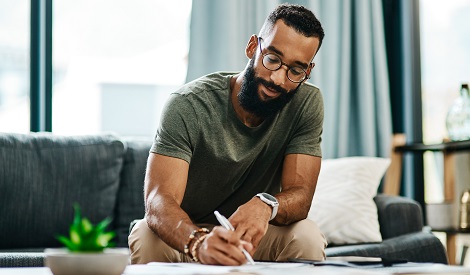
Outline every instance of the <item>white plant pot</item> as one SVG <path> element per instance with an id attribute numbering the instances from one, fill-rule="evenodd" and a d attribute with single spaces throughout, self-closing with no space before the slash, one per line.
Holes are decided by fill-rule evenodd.
<path id="1" fill-rule="evenodd" d="M 51 248 L 49 249 L 45 249 L 45 266 L 49 267 L 51 271 L 54 275 L 77 275 L 75 274 L 90 275 L 92 274 L 97 275 L 121 275 L 126 267 L 129 263 L 129 250 L 126 248 L 110 248 L 106 249 L 102 252 L 71 252 L 65 248 Z"/>

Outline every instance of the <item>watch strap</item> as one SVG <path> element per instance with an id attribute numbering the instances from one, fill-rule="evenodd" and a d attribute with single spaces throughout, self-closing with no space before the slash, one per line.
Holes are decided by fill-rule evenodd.
<path id="1" fill-rule="evenodd" d="M 278 210 L 279 203 L 275 197 L 267 193 L 259 193 L 255 196 L 257 197 L 262 201 L 268 205 L 271 206 L 272 210 L 272 215 L 271 213 L 270 221 L 274 219 L 276 217 Z"/>

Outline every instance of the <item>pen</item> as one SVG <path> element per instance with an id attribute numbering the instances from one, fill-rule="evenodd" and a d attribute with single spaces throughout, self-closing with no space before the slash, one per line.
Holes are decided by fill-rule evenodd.
<path id="1" fill-rule="evenodd" d="M 232 231 L 236 230 L 234 228 L 228 220 L 227 218 L 222 215 L 217 211 L 214 211 L 214 213 L 216 217 L 219 222 L 224 228 L 228 230 Z M 246 258 L 250 264 L 254 265 L 255 263 L 253 259 L 249 253 L 243 248 L 242 247 L 242 251 Z"/>

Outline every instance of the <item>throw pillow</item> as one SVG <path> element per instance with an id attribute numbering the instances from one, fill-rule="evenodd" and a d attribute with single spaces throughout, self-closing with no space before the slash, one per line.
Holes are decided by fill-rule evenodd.
<path id="1" fill-rule="evenodd" d="M 0 249 L 21 248 L 54 247 L 61 246 L 55 235 L 68 235 L 69 227 L 73 219 L 73 203 L 78 202 L 84 215 L 93 223 L 97 223 L 107 217 L 113 217 L 120 180 L 120 176 L 125 150 L 124 145 L 116 136 L 110 135 L 76 136 L 60 136 L 49 133 L 11 134 L 0 134 Z"/>
<path id="2" fill-rule="evenodd" d="M 308 218 L 315 221 L 325 236 L 329 244 L 344 244 L 378 242 L 382 241 L 378 219 L 377 209 L 373 199 L 377 193 L 377 189 L 384 174 L 390 163 L 390 159 L 370 157 L 348 157 L 343 158 L 323 160 L 319 176 L 315 193 L 309 213 Z"/>

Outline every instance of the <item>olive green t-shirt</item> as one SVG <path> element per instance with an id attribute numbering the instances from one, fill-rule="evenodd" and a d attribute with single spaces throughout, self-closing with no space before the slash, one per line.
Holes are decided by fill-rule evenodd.
<path id="1" fill-rule="evenodd" d="M 323 118 L 323 100 L 319 89 L 308 83 L 303 83 L 292 99 L 278 114 L 267 119 L 257 127 L 248 127 L 239 120 L 233 108 L 230 93 L 230 80 L 234 73 L 219 72 L 205 76 L 187 84 L 172 94 L 163 111 L 161 120 L 151 152 L 184 160 L 190 164 L 187 185 L 181 206 L 195 223 L 205 223 L 218 224 L 213 213 L 215 209 L 228 217 L 239 207 L 259 192 L 266 192 L 274 195 L 280 191 L 283 160 L 286 154 L 304 154 L 322 157 L 320 148 Z"/>

